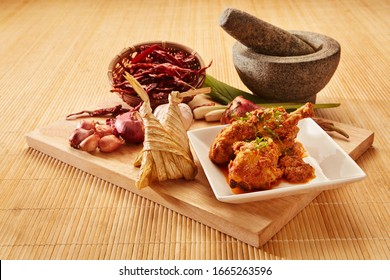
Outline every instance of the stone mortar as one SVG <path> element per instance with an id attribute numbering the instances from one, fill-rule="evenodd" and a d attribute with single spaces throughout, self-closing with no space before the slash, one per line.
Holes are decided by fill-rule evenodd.
<path id="1" fill-rule="evenodd" d="M 332 77 L 338 66 L 340 58 L 340 45 L 336 40 L 324 35 L 310 32 L 298 31 L 289 31 L 293 34 L 311 45 L 315 50 L 313 54 L 294 56 L 271 56 L 258 53 L 237 41 L 233 46 L 233 62 L 239 76 L 243 83 L 256 95 L 270 102 L 315 102 L 317 93 L 325 87 Z"/>

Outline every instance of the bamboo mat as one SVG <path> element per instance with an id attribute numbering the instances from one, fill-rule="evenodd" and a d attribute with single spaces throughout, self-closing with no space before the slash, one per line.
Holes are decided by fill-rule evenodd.
<path id="1" fill-rule="evenodd" d="M 389 217 L 390 209 L 390 145 L 388 139 L 390 127 L 389 75 L 390 69 L 390 1 L 314 1 L 206 1 L 158 1 L 154 0 L 132 1 L 28 1 L 2 0 L 0 6 L 0 133 L 0 259 L 280 259 L 390 259 Z M 340 102 L 342 107 L 317 111 L 319 116 L 375 131 L 375 144 L 356 161 L 367 174 L 367 179 L 339 189 L 323 192 L 261 248 L 256 248 L 157 204 L 27 147 L 25 134 L 106 99 L 110 96 L 106 71 L 111 58 L 126 46 L 143 41 L 158 40 L 176 41 L 196 49 L 206 62 L 213 60 L 213 65 L 207 73 L 229 84 L 244 89 L 234 69 L 231 58 L 231 48 L 234 40 L 217 25 L 219 16 L 226 7 L 234 7 L 249 12 L 266 21 L 288 30 L 304 30 L 326 34 L 338 40 L 342 48 L 340 65 L 331 81 L 318 95 L 317 103 Z"/>

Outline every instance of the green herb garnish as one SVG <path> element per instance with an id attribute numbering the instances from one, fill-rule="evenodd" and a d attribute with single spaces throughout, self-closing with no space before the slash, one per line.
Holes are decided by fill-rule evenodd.
<path id="1" fill-rule="evenodd" d="M 278 134 L 273 131 L 273 130 L 266 126 L 262 126 L 264 127 L 262 128 L 274 138 L 280 141 L 281 141 Z"/>
<path id="2" fill-rule="evenodd" d="M 270 144 L 269 143 L 267 139 L 262 137 L 260 138 L 258 137 L 254 140 L 256 144 L 256 148 L 258 149 L 266 147 Z"/>

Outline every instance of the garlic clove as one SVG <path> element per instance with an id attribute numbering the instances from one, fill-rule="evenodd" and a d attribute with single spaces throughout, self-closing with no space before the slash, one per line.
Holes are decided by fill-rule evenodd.
<path id="1" fill-rule="evenodd" d="M 89 136 L 80 143 L 80 150 L 88 152 L 92 152 L 96 150 L 98 146 L 99 140 L 101 139 L 99 135 L 95 133 Z"/>
<path id="2" fill-rule="evenodd" d="M 125 143 L 125 141 L 119 138 L 114 135 L 106 135 L 99 140 L 98 147 L 101 152 L 109 153 L 115 151 Z"/>
<path id="3" fill-rule="evenodd" d="M 206 122 L 220 122 L 222 117 L 226 110 L 224 109 L 218 109 L 207 113 L 206 115 L 205 113 L 205 118 Z"/>
<path id="4" fill-rule="evenodd" d="M 74 148 L 79 148 L 80 143 L 85 139 L 91 135 L 94 134 L 94 130 L 92 129 L 88 130 L 83 128 L 78 127 L 80 128 L 77 128 L 73 131 L 68 140 L 69 140 L 70 146 Z"/>

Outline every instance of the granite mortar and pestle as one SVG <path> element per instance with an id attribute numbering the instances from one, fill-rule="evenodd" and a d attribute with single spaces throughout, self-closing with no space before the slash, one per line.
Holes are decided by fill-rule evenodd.
<path id="1" fill-rule="evenodd" d="M 252 93 L 270 102 L 315 102 L 317 93 L 323 89 L 336 71 L 340 58 L 340 45 L 336 40 L 321 34 L 303 31 L 286 31 L 247 13 L 233 8 L 227 8 L 220 17 L 220 26 L 237 41 L 233 46 L 232 50 L 234 66 L 241 80 Z"/>

